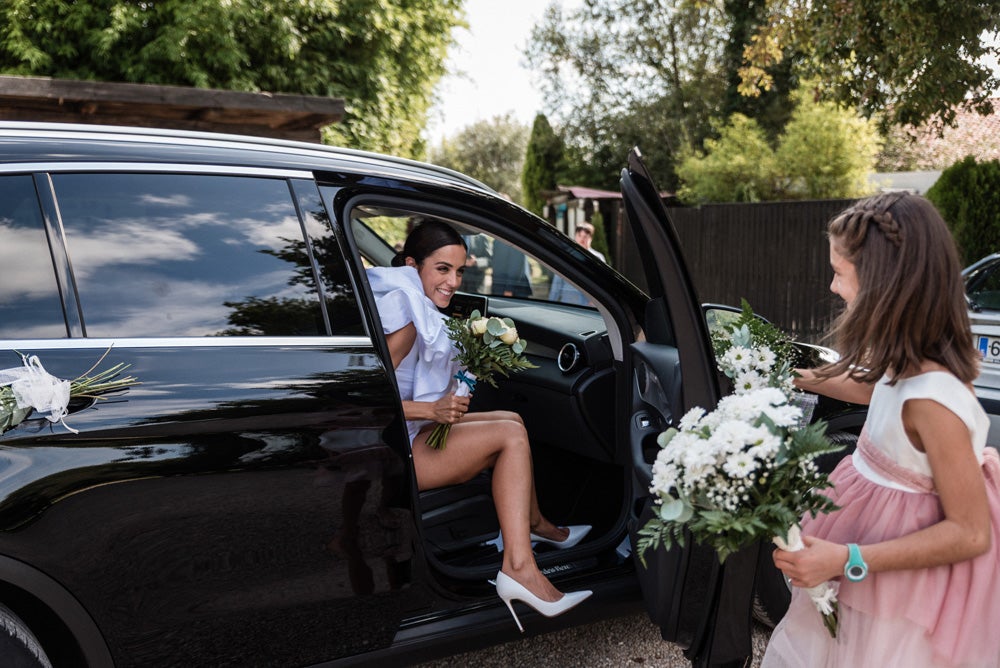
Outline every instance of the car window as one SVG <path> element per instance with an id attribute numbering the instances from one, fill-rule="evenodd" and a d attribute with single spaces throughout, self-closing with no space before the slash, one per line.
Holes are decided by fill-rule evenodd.
<path id="1" fill-rule="evenodd" d="M 968 277 L 966 286 L 969 298 L 977 308 L 987 310 L 1000 310 L 1000 262 L 994 262 Z"/>
<path id="2" fill-rule="evenodd" d="M 455 219 L 382 206 L 364 205 L 355 208 L 351 213 L 352 231 L 368 266 L 387 266 L 395 253 L 401 249 L 409 231 L 422 220 L 437 218 L 455 227 L 462 235 L 468 248 L 468 261 L 459 291 L 486 296 L 503 296 L 542 301 L 553 301 L 580 306 L 592 307 L 590 299 L 544 263 L 503 240 Z"/>
<path id="3" fill-rule="evenodd" d="M 293 184 L 310 245 L 308 249 L 303 245 L 293 258 L 299 267 L 295 279 L 310 288 L 317 283 L 309 269 L 309 257 L 310 252 L 319 273 L 319 284 L 324 298 L 332 335 L 365 335 L 362 313 L 354 293 L 353 285 L 340 242 L 332 227 L 330 219 L 314 180 L 293 180 Z"/>
<path id="4" fill-rule="evenodd" d="M 33 181 L 30 175 L 0 176 L 0 238 L 4 239 L 0 247 L 0 265 L 2 272 L 0 283 L 0 338 L 15 339 L 60 338 L 68 336 L 50 252 Z"/>
<path id="5" fill-rule="evenodd" d="M 57 174 L 53 181 L 88 337 L 118 337 L 300 335 L 326 335 L 326 328 L 304 244 L 304 236 L 287 181 L 279 179 L 178 174 Z"/>

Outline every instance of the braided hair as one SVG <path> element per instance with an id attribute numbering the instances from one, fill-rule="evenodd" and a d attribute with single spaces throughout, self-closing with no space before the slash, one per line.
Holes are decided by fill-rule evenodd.
<path id="1" fill-rule="evenodd" d="M 832 376 L 847 373 L 856 380 L 873 383 L 889 372 L 891 385 L 901 377 L 918 373 L 924 360 L 943 365 L 964 382 L 971 382 L 978 374 L 978 356 L 974 348 L 965 302 L 960 260 L 954 241 L 944 221 L 931 203 L 918 195 L 897 192 L 882 194 L 859 201 L 833 218 L 827 227 L 831 248 L 855 266 L 859 290 L 851 304 L 835 322 L 832 334 L 833 345 L 841 354 L 840 361 L 821 370 L 819 375 Z"/>

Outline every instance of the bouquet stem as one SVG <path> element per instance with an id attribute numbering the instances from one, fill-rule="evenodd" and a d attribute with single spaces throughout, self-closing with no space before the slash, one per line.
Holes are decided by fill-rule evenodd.
<path id="1" fill-rule="evenodd" d="M 836 595 L 836 590 L 831 582 L 825 582 L 819 585 L 805 589 L 814 605 L 823 617 L 824 625 L 832 638 L 836 638 L 839 624 L 839 607 Z M 789 529 L 787 540 L 780 536 L 774 536 L 773 541 L 776 546 L 783 550 L 793 552 L 803 550 L 805 546 L 801 538 L 801 529 L 797 523 Z"/>
<path id="2" fill-rule="evenodd" d="M 451 424 L 437 423 L 431 433 L 428 437 L 426 442 L 429 447 L 436 450 L 445 450 L 447 438 L 450 432 Z"/>

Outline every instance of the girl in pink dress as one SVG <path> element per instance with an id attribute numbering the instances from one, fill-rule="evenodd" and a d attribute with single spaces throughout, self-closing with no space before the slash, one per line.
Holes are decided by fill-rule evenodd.
<path id="1" fill-rule="evenodd" d="M 774 551 L 774 561 L 794 586 L 791 608 L 773 633 L 763 663 L 764 667 L 873 666 L 1000 666 L 1000 459 L 994 449 L 985 445 L 989 422 L 970 385 L 978 373 L 978 355 L 972 342 L 957 251 L 944 221 L 927 199 L 911 194 L 889 193 L 858 202 L 829 223 L 830 261 L 835 274 L 830 289 L 846 301 L 846 309 L 835 325 L 834 336 L 842 358 L 835 364 L 800 374 L 798 387 L 871 407 L 855 453 L 843 459 L 831 476 L 833 490 L 825 490 L 841 509 L 803 521 L 804 551 Z M 831 638 L 804 589 L 826 581 L 839 582 L 839 631 Z"/>

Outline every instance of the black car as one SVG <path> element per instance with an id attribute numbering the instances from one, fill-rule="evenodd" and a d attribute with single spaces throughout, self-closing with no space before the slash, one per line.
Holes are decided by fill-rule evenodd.
<path id="1" fill-rule="evenodd" d="M 515 638 L 518 631 L 489 581 L 501 564 L 488 472 L 467 484 L 417 493 L 392 365 L 366 278 L 365 267 L 386 265 L 414 221 L 437 218 L 490 242 L 492 263 L 478 284 L 454 297 L 453 314 L 480 312 L 514 319 L 537 368 L 476 390 L 473 409 L 509 409 L 522 415 L 530 435 L 543 513 L 561 524 L 592 524 L 592 535 L 571 550 L 536 548 L 539 565 L 561 590 L 593 589 L 593 599 L 554 620 L 529 612 L 522 617 L 530 634 L 635 611 L 646 588 L 647 606 L 666 639 L 683 644 L 696 664 L 723 663 L 750 652 L 742 640 L 749 602 L 726 595 L 726 578 L 752 579 L 756 567 L 719 569 L 715 555 L 697 547 L 658 553 L 647 570 L 636 563 L 629 545 L 650 504 L 647 491 L 656 435 L 694 405 L 714 406 L 719 386 L 705 321 L 666 214 L 636 152 L 621 176 L 627 219 L 642 253 L 649 295 L 549 225 L 476 181 L 450 171 L 400 159 L 308 144 L 200 133 L 50 124 L 0 123 L 0 368 L 19 366 L 20 354 L 35 355 L 51 375 L 71 380 L 93 367 L 125 363 L 141 383 L 99 400 L 75 399 L 62 425 L 32 415 L 0 436 L 0 620 L 26 639 L 30 633 L 54 666 L 280 666 L 341 665 L 379 660 L 408 663 Z M 583 292 L 588 305 L 548 302 L 547 285 L 557 273 Z M 833 430 L 857 431 L 858 415 L 830 416 Z M 713 620 L 734 624 L 736 640 L 711 634 Z M 785 589 L 765 557 L 761 576 Z"/>

